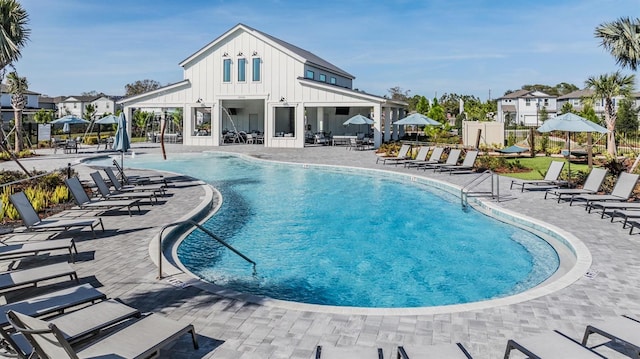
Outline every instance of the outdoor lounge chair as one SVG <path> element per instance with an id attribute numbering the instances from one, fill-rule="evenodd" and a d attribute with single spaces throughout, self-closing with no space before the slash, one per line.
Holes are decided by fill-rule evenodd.
<path id="1" fill-rule="evenodd" d="M 71 228 L 77 228 L 90 227 L 95 238 L 95 226 L 96 228 L 99 224 L 104 232 L 104 226 L 101 218 L 92 217 L 62 218 L 52 218 L 40 219 L 37 213 L 31 204 L 24 192 L 19 192 L 10 196 L 10 200 L 18 212 L 27 230 L 35 231 L 36 230 L 57 230 L 62 229 L 66 231 Z"/>
<path id="2" fill-rule="evenodd" d="M 109 299 L 82 308 L 47 320 L 48 324 L 55 324 L 69 343 L 73 344 L 77 342 L 86 340 L 89 336 L 97 334 L 103 329 L 132 318 L 141 316 L 140 311 L 113 299 Z M 4 339 L 13 349 L 20 358 L 28 358 L 32 355 L 33 349 L 24 336 L 18 332 L 10 333 L 4 330 L 0 330 L 0 333 Z"/>
<path id="3" fill-rule="evenodd" d="M 8 304 L 0 305 L 0 313 L 5 313 L 10 310 L 14 310 L 32 316 L 43 316 L 55 313 L 61 313 L 70 308 L 106 299 L 106 295 L 87 283 L 63 289 Z M 5 315 L 0 315 L 0 328 L 8 327 L 9 323 Z"/>
<path id="4" fill-rule="evenodd" d="M 134 199 L 140 200 L 143 199 L 148 199 L 151 204 L 154 205 L 154 199 L 157 203 L 157 196 L 155 192 L 127 192 L 123 193 L 119 192 L 112 192 L 104 180 L 98 172 L 94 172 L 90 174 L 97 187 L 99 192 L 103 199 L 111 200 Z"/>
<path id="5" fill-rule="evenodd" d="M 75 262 L 74 251 L 77 255 L 77 249 L 74 240 L 71 238 L 67 238 L 63 239 L 50 240 L 19 243 L 8 243 L 0 242 L 0 259 L 18 258 L 30 255 L 36 255 L 42 252 L 49 252 L 57 250 L 68 250 L 71 261 Z"/>
<path id="6" fill-rule="evenodd" d="M 412 163 L 413 164 L 421 163 L 426 161 L 428 156 L 431 149 L 431 147 L 427 146 L 421 146 L 415 158 L 415 159 L 406 160 L 404 163 L 404 167 L 412 167 Z"/>
<path id="7" fill-rule="evenodd" d="M 601 202 L 593 202 L 589 208 L 588 211 L 590 214 L 592 210 L 597 209 L 601 210 L 601 218 L 603 218 L 607 211 L 629 210 L 640 210 L 640 202 L 613 202 L 603 201 Z"/>
<path id="8" fill-rule="evenodd" d="M 22 269 L 0 272 L 0 290 L 4 290 L 26 285 L 33 284 L 37 286 L 37 283 L 43 281 L 66 276 L 69 276 L 71 280 L 79 281 L 75 270 L 66 262 L 62 262 L 54 264 L 47 265 L 26 269 Z"/>
<path id="9" fill-rule="evenodd" d="M 545 186 L 554 186 L 556 187 L 562 184 L 567 182 L 559 180 L 560 175 L 564 166 L 565 162 L 559 161 L 552 161 L 545 175 L 544 179 L 540 180 L 521 180 L 515 179 L 511 181 L 510 189 L 513 189 L 514 183 L 521 187 L 521 192 L 525 192 L 524 191 L 526 185 Z"/>
<path id="10" fill-rule="evenodd" d="M 625 210 L 615 209 L 611 214 L 611 221 L 612 223 L 614 219 L 618 217 L 623 217 L 623 229 L 626 228 L 628 223 L 629 223 L 629 219 L 631 219 L 640 218 L 640 211 L 638 210 Z"/>
<path id="11" fill-rule="evenodd" d="M 577 188 L 560 188 L 548 189 L 545 194 L 545 200 L 549 194 L 557 196 L 558 204 L 563 196 L 570 196 L 586 194 L 595 194 L 599 191 L 602 184 L 607 174 L 608 170 L 599 168 L 592 169 L 587 178 L 583 187 L 579 189 Z"/>
<path id="12" fill-rule="evenodd" d="M 508 341 L 504 357 L 504 359 L 508 359 L 512 350 L 518 350 L 530 358 L 559 359 L 602 359 L 603 357 L 562 334 L 553 331 L 518 340 L 511 339 Z"/>
<path id="13" fill-rule="evenodd" d="M 409 155 L 408 154 L 410 150 L 411 146 L 408 144 L 403 144 L 398 152 L 397 156 L 379 156 L 376 161 L 377 164 L 381 159 L 383 162 L 383 164 L 387 164 L 387 161 L 396 165 L 403 162 L 404 161 L 411 159 Z"/>
<path id="14" fill-rule="evenodd" d="M 620 202 L 629 200 L 630 196 L 631 196 L 640 175 L 624 172 L 620 174 L 611 193 L 602 195 L 594 194 L 588 195 L 576 195 L 571 198 L 570 205 L 571 205 L 575 202 L 585 202 L 585 209 L 590 210 L 593 203 L 607 201 Z"/>
<path id="15" fill-rule="evenodd" d="M 404 165 L 407 167 L 415 167 L 419 168 L 426 165 L 430 164 L 439 163 L 441 157 L 444 152 L 444 148 L 442 147 L 435 147 L 431 153 L 431 154 L 428 160 L 416 161 L 408 161 L 408 164 Z"/>
<path id="16" fill-rule="evenodd" d="M 120 177 L 124 183 L 129 184 L 138 184 L 145 183 L 143 184 L 154 183 L 162 183 L 167 185 L 167 180 L 164 176 L 160 175 L 139 176 L 133 175 L 129 176 L 125 175 L 124 170 L 115 158 L 114 158 L 113 163 L 119 173 Z"/>
<path id="17" fill-rule="evenodd" d="M 71 193 L 74 200 L 80 209 L 104 209 L 127 208 L 129 216 L 132 216 L 131 207 L 137 206 L 139 213 L 140 209 L 139 201 L 135 199 L 133 200 L 128 199 L 116 200 L 90 200 L 81 183 L 77 177 L 71 177 L 73 178 L 66 179 L 65 182 Z"/>
<path id="18" fill-rule="evenodd" d="M 461 154 L 461 150 L 459 149 L 451 149 L 448 156 L 446 161 L 443 163 L 436 163 L 426 164 L 420 167 L 426 171 L 426 169 L 434 169 L 434 172 L 440 168 L 440 167 L 457 165 L 457 163 Z"/>
<path id="19" fill-rule="evenodd" d="M 156 314 L 152 314 L 110 335 L 95 342 L 92 342 L 78 350 L 74 350 L 56 324 L 46 322 L 15 311 L 9 311 L 7 315 L 11 325 L 25 336 L 40 358 L 46 358 L 143 358 L 154 357 L 158 355 L 160 349 L 176 340 L 186 333 L 191 333 L 194 349 L 198 348 L 195 330 L 192 324 L 184 325 Z"/>
<path id="20" fill-rule="evenodd" d="M 315 359 L 340 359 L 344 358 L 355 359 L 384 359 L 382 348 L 366 347 L 337 347 L 329 345 L 319 345 L 316 349 Z"/>
<path id="21" fill-rule="evenodd" d="M 607 338 L 615 343 L 620 344 L 634 351 L 634 357 L 640 357 L 640 323 L 637 319 L 626 316 L 620 316 L 595 324 L 587 326 L 583 337 L 582 344 L 586 346 L 590 335 L 595 333 Z"/>
<path id="22" fill-rule="evenodd" d="M 125 192 L 151 192 L 158 193 L 164 196 L 166 188 L 166 185 L 162 184 L 146 184 L 128 185 L 124 185 L 120 182 L 115 174 L 111 168 L 108 167 L 103 169 L 108 177 L 112 185 L 116 191 Z"/>
<path id="23" fill-rule="evenodd" d="M 400 345 L 398 348 L 398 359 L 437 359 L 441 358 L 454 359 L 471 359 L 472 357 L 460 342 L 455 344 L 445 344 L 416 347 L 418 346 L 405 347 Z"/>
<path id="24" fill-rule="evenodd" d="M 439 167 L 437 170 L 442 171 L 447 171 L 451 174 L 456 173 L 468 172 L 473 170 L 479 151 L 474 150 L 467 152 L 463 161 L 460 165 L 450 165 L 452 166 L 447 165 Z"/>

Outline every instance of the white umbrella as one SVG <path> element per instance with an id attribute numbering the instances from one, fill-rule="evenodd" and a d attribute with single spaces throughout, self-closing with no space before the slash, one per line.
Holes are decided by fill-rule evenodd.
<path id="1" fill-rule="evenodd" d="M 395 125 L 406 125 L 427 126 L 439 126 L 443 124 L 426 116 L 419 113 L 415 113 L 408 116 L 393 123 Z M 419 133 L 417 131 L 416 136 L 416 142 L 418 141 L 418 137 Z"/>

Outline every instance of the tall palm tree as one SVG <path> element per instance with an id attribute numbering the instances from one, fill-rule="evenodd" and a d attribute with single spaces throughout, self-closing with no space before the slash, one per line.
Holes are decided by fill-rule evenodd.
<path id="1" fill-rule="evenodd" d="M 26 11 L 17 0 L 0 0 L 0 84 L 5 72 L 5 68 L 13 62 L 20 58 L 22 49 L 28 40 L 30 35 L 31 30 L 27 27 L 28 21 L 28 15 Z M 0 142 L 4 142 L 4 134 L 2 130 L 3 121 L 0 114 Z"/>
<path id="2" fill-rule="evenodd" d="M 615 127 L 617 118 L 617 114 L 613 104 L 613 98 L 620 96 L 626 96 L 630 95 L 633 89 L 635 79 L 634 75 L 623 75 L 618 71 L 611 74 L 606 74 L 595 77 L 595 76 L 590 77 L 586 80 L 585 85 L 594 91 L 593 98 L 596 100 L 604 99 L 605 103 L 605 110 L 604 114 L 605 118 L 606 126 L 609 131 L 608 136 L 607 147 L 608 153 L 614 157 L 617 153 L 615 139 Z"/>
<path id="3" fill-rule="evenodd" d="M 22 112 L 26 105 L 27 101 L 27 97 L 25 93 L 28 89 L 28 82 L 26 77 L 21 77 L 14 71 L 7 75 L 7 91 L 12 94 L 11 100 L 11 104 L 14 110 L 15 132 L 15 152 L 19 152 L 23 150 L 24 147 L 22 135 Z"/>
<path id="4" fill-rule="evenodd" d="M 613 55 L 616 59 L 618 64 L 624 67 L 628 67 L 635 71 L 639 65 L 640 59 L 640 18 L 632 19 L 628 17 L 622 17 L 615 21 L 601 24 L 595 29 L 595 37 L 601 39 L 601 45 Z"/>

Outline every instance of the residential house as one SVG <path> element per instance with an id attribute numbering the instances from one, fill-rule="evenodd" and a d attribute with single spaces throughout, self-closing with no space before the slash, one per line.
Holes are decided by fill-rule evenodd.
<path id="1" fill-rule="evenodd" d="M 57 103 L 58 116 L 73 115 L 79 117 L 83 117 L 86 112 L 87 105 L 91 105 L 95 108 L 94 119 L 98 119 L 104 116 L 104 114 L 112 114 L 116 112 L 116 102 L 112 97 L 104 95 L 97 96 L 71 96 L 65 97 Z"/>
<path id="2" fill-rule="evenodd" d="M 0 103 L 2 120 L 5 122 L 10 121 L 14 119 L 14 110 L 11 103 L 12 94 L 8 93 L 8 88 L 6 84 L 2 84 L 1 86 Z M 39 98 L 40 94 L 36 92 L 30 91 L 26 91 L 25 93 L 27 100 L 25 107 L 23 110 L 23 117 L 33 116 L 33 114 L 39 110 Z"/>
<path id="3" fill-rule="evenodd" d="M 540 114 L 540 110 L 545 109 L 549 117 L 555 117 L 558 109 L 556 96 L 550 95 L 540 91 L 518 90 L 497 99 L 497 121 L 502 122 L 527 126 L 539 126 L 541 123 Z"/>
<path id="4" fill-rule="evenodd" d="M 360 114 L 370 117 L 375 121 L 373 133 L 376 146 L 391 137 L 392 121 L 398 120 L 404 114 L 407 104 L 353 89 L 354 76 L 333 64 L 310 52 L 243 24 L 238 24 L 179 63 L 183 70 L 184 80 L 150 92 L 122 99 L 118 103 L 123 105 L 127 118 L 131 118 L 134 110 L 144 110 L 165 118 L 170 111 L 179 108 L 183 109 L 183 142 L 189 145 L 220 146 L 229 133 L 238 132 L 254 133 L 264 137 L 264 147 L 304 147 L 308 133 L 324 132 L 339 135 L 355 134 L 369 129 L 342 125 L 349 117 Z"/>
<path id="5" fill-rule="evenodd" d="M 603 117 L 605 110 L 605 103 L 604 99 L 593 99 L 594 90 L 588 89 L 575 91 L 557 98 L 557 103 L 558 111 L 560 111 L 565 104 L 569 103 L 573 106 L 574 110 L 579 112 L 583 110 L 584 103 L 586 99 L 591 99 L 592 105 L 595 112 L 598 116 Z M 616 112 L 618 110 L 618 106 L 623 97 L 624 96 L 618 96 L 611 99 Z M 636 108 L 640 107 L 640 93 L 633 93 L 634 103 Z"/>

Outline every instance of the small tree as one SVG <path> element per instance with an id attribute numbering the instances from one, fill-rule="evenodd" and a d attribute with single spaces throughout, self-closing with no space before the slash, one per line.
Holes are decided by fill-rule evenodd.
<path id="1" fill-rule="evenodd" d="M 24 94 L 28 89 L 28 83 L 26 77 L 22 77 L 18 76 L 17 72 L 13 71 L 7 77 L 7 86 L 8 92 L 12 94 L 11 100 L 11 104 L 14 110 L 15 132 L 15 152 L 19 152 L 23 150 L 24 145 L 22 135 L 22 112 L 27 102 L 27 98 Z"/>
<path id="2" fill-rule="evenodd" d="M 55 111 L 51 110 L 40 109 L 34 114 L 33 118 L 35 122 L 41 124 L 45 124 L 50 122 L 53 121 L 54 117 L 54 112 Z"/>
<path id="3" fill-rule="evenodd" d="M 429 113 L 430 107 L 428 100 L 424 96 L 420 96 L 420 97 L 416 105 L 416 112 L 420 113 L 421 114 L 426 115 Z"/>
<path id="4" fill-rule="evenodd" d="M 443 107 L 439 105 L 438 100 L 434 98 L 431 106 L 427 115 L 430 118 L 434 120 L 438 121 L 442 123 L 445 123 L 446 119 L 445 112 Z"/>
<path id="5" fill-rule="evenodd" d="M 85 107 L 85 111 L 82 116 L 84 120 L 90 121 L 92 120 L 96 113 L 96 109 L 94 105 L 93 104 L 89 104 Z"/>
<path id="6" fill-rule="evenodd" d="M 575 113 L 575 110 L 573 106 L 570 102 L 565 102 L 562 107 L 560 111 L 561 114 L 571 113 Z"/>
<path id="7" fill-rule="evenodd" d="M 616 123 L 616 130 L 621 133 L 628 134 L 635 134 L 638 130 L 639 126 L 638 115 L 639 110 L 634 105 L 634 98 L 625 97 L 619 104 L 617 114 L 618 119 Z"/>

